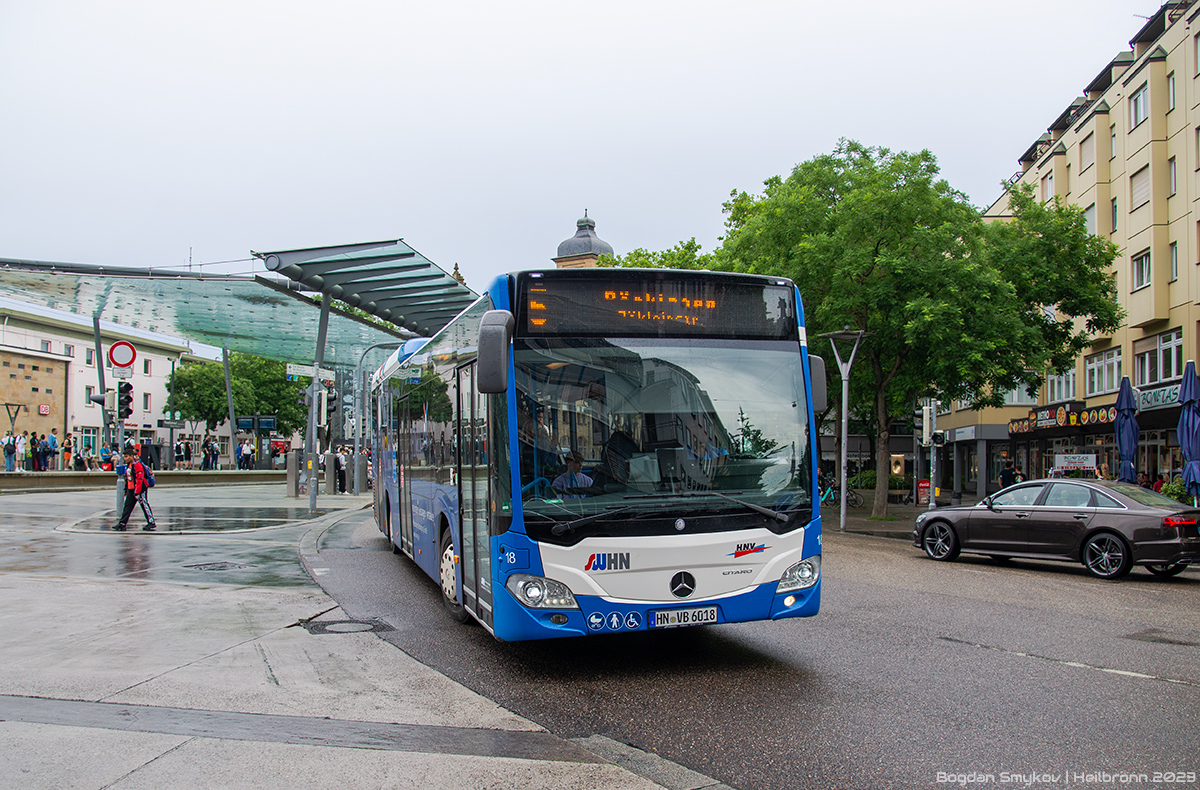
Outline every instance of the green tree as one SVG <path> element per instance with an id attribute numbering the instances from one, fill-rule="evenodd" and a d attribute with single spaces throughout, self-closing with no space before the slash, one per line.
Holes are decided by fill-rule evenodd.
<path id="1" fill-rule="evenodd" d="M 238 415 L 275 415 L 276 431 L 285 436 L 304 428 L 307 415 L 305 407 L 298 402 L 306 382 L 290 382 L 286 380 L 286 367 L 284 363 L 235 352 L 230 357 L 231 383 L 235 409 Z M 174 372 L 174 389 L 175 409 L 181 412 L 184 419 L 205 422 L 207 430 L 213 430 L 229 417 L 223 364 L 214 362 L 180 365 Z M 169 376 L 166 386 L 169 393 L 173 384 Z"/>
<path id="2" fill-rule="evenodd" d="M 891 426 L 894 418 L 908 413 L 916 397 L 968 400 L 976 405 L 996 405 L 1015 386 L 1037 386 L 1048 368 L 1066 369 L 1093 333 L 1113 331 L 1121 319 L 1108 269 L 1116 252 L 1112 245 L 1088 236 L 1079 211 L 1056 203 L 1039 205 L 1025 189 L 1011 194 L 1012 221 L 985 226 L 975 208 L 942 178 L 931 152 L 901 153 L 842 140 L 834 151 L 797 165 L 789 176 L 768 178 L 762 195 L 734 191 L 725 206 L 727 233 L 719 250 L 707 257 L 683 244 L 664 254 L 640 252 L 614 260 L 615 265 L 701 261 L 709 268 L 791 277 L 803 293 L 810 346 L 816 353 L 831 354 L 813 339 L 820 333 L 848 328 L 871 333 L 859 351 L 851 381 L 851 408 L 875 433 L 877 480 L 873 517 L 886 516 Z M 1056 305 L 1055 318 L 1048 318 L 1045 305 Z"/>
<path id="3" fill-rule="evenodd" d="M 697 270 L 713 268 L 715 261 L 712 253 L 703 253 L 699 244 L 694 237 L 687 241 L 682 241 L 667 251 L 655 252 L 640 248 L 621 256 L 601 255 L 596 265 L 602 267 L 614 266 L 640 268 L 660 268 Z"/>
<path id="4" fill-rule="evenodd" d="M 303 390 L 309 382 L 306 378 L 299 381 L 288 381 L 286 377 L 286 362 L 261 358 L 247 354 L 233 353 L 230 360 L 231 377 L 250 382 L 253 387 L 253 399 L 247 411 L 234 399 L 240 415 L 256 414 L 276 416 L 276 433 L 286 436 L 305 428 L 308 414 L 306 407 L 299 403 Z"/>
<path id="5" fill-rule="evenodd" d="M 171 392 L 174 382 L 174 409 L 182 413 L 182 419 L 205 422 L 206 430 L 213 430 L 229 417 L 223 366 L 217 363 L 192 363 L 178 366 L 166 382 L 167 393 Z M 253 384 L 242 379 L 232 379 L 231 384 L 236 408 L 241 409 L 253 402 Z"/>

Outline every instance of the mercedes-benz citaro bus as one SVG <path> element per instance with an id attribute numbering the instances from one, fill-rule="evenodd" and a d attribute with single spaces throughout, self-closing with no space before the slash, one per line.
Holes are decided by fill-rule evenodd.
<path id="1" fill-rule="evenodd" d="M 518 272 L 497 278 L 482 297 L 431 339 L 407 343 L 373 374 L 376 520 L 397 553 L 404 553 L 440 585 L 444 607 L 460 622 L 473 617 L 500 640 L 524 640 L 811 616 L 819 610 L 821 581 L 821 520 L 816 488 L 817 437 L 812 414 L 826 402 L 824 362 L 808 352 L 800 294 L 788 279 L 712 272 L 607 268 Z"/>

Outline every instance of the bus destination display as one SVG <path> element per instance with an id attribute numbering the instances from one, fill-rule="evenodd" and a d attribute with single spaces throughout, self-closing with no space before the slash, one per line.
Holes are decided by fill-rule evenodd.
<path id="1" fill-rule="evenodd" d="M 798 336 L 793 290 L 789 286 L 743 281 L 717 281 L 702 277 L 650 277 L 607 274 L 593 277 L 526 276 L 520 280 L 520 333 L 529 336 L 648 336 L 677 337 L 702 336 L 762 339 L 793 339 Z"/>

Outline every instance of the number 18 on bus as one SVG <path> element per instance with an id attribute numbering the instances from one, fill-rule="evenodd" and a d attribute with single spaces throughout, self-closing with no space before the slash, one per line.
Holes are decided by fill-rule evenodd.
<path id="1" fill-rule="evenodd" d="M 808 352 L 800 294 L 787 279 L 721 273 L 622 269 L 524 271 L 497 278 L 482 297 L 432 338 L 410 341 L 371 376 L 375 425 L 375 505 L 378 524 L 397 553 L 404 553 L 440 586 L 444 607 L 459 622 L 473 617 L 499 639 L 520 640 L 612 633 L 811 616 L 819 611 L 821 579 L 821 519 L 816 487 L 817 436 L 812 415 L 826 406 L 824 362 Z"/>

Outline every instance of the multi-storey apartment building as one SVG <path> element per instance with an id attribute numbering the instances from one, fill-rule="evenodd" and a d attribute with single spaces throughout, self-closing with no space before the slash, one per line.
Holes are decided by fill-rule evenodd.
<path id="1" fill-rule="evenodd" d="M 126 435 L 146 444 L 168 445 L 168 429 L 158 427 L 158 421 L 167 417 L 168 395 L 167 382 L 173 365 L 192 356 L 187 342 L 142 332 L 101 321 L 101 355 L 97 358 L 92 326 L 87 320 L 71 314 L 29 306 L 8 298 L 0 301 L 0 393 L 6 409 L 2 430 L 26 431 L 49 434 L 55 428 L 59 437 L 71 436 L 79 449 L 97 448 L 102 435 L 102 408 L 89 399 L 100 392 L 96 364 L 104 365 L 106 389 L 117 387 L 107 352 L 113 341 L 124 340 L 134 344 L 137 354 L 130 380 L 134 390 L 133 413 L 125 422 Z"/>
<path id="2" fill-rule="evenodd" d="M 1139 389 L 1141 435 L 1137 467 L 1153 476 L 1182 468 L 1174 427 L 1178 418 L 1178 390 L 1185 360 L 1196 358 L 1200 340 L 1200 62 L 1200 2 L 1170 0 L 1131 39 L 1131 50 L 1117 54 L 1019 158 L 1020 168 L 1009 183 L 1031 184 L 1042 200 L 1058 199 L 1082 208 L 1090 232 L 1107 236 L 1121 249 L 1114 266 L 1119 299 L 1127 314 L 1124 325 L 1111 336 L 1097 337 L 1073 369 L 1062 376 L 1047 375 L 1037 397 L 1011 392 L 1010 408 L 974 413 L 953 403 L 939 421 L 939 428 L 949 427 L 942 484 L 982 492 L 996 488 L 996 477 L 1006 460 L 1014 460 L 1027 474 L 1044 475 L 1062 453 L 1095 454 L 1098 464 L 1118 469 L 1114 427 L 1116 394 L 1124 375 Z M 987 216 L 998 219 L 1009 214 L 1007 193 L 988 209 Z"/>

